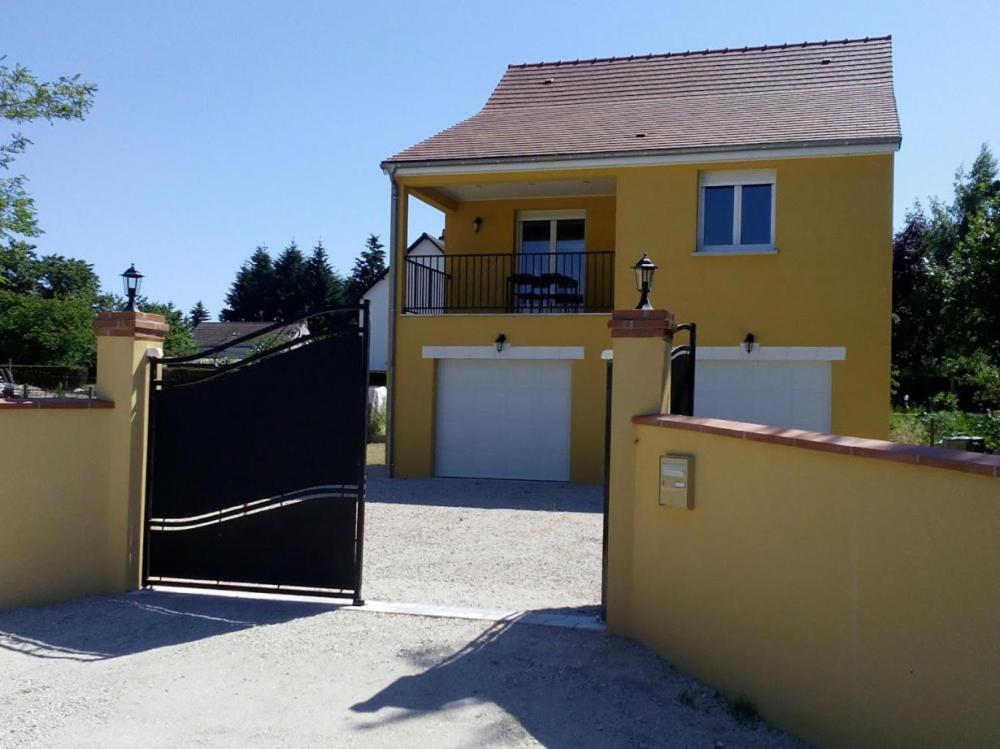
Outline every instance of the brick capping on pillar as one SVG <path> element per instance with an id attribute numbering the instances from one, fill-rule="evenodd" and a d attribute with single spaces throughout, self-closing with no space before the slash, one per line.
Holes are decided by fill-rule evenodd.
<path id="1" fill-rule="evenodd" d="M 622 337 L 665 338 L 673 328 L 674 324 L 673 314 L 665 310 L 615 310 L 612 315 L 612 319 L 608 322 L 612 338 Z"/>
<path id="2" fill-rule="evenodd" d="M 135 311 L 109 312 L 99 312 L 93 324 L 97 336 L 112 336 L 131 337 L 138 340 L 162 341 L 169 328 L 164 315 Z"/>

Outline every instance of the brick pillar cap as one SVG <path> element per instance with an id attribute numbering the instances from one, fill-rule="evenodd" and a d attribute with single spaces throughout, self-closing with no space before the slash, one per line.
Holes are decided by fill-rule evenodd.
<path id="1" fill-rule="evenodd" d="M 93 324 L 96 336 L 131 337 L 137 340 L 145 340 L 162 341 L 169 328 L 164 315 L 137 311 L 125 311 L 119 312 L 103 311 L 98 313 Z"/>
<path id="2" fill-rule="evenodd" d="M 634 337 L 665 338 L 673 328 L 673 314 L 666 310 L 655 309 L 653 310 L 615 310 L 612 315 L 612 319 L 608 322 L 612 338 L 623 337 Z"/>

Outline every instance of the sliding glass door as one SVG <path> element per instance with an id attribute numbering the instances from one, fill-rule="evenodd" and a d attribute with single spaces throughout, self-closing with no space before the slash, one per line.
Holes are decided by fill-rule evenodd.
<path id="1" fill-rule="evenodd" d="M 546 212 L 527 211 L 518 213 L 518 282 L 515 290 L 518 300 L 518 307 L 543 311 L 574 311 L 582 305 L 585 279 L 585 240 L 586 220 L 584 211 L 560 211 Z"/>

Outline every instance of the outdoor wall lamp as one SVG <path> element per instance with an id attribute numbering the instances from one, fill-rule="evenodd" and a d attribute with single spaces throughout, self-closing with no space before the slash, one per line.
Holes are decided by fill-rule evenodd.
<path id="1" fill-rule="evenodd" d="M 649 293 L 653 287 L 653 280 L 657 267 L 645 252 L 633 267 L 636 278 L 636 287 L 641 293 L 638 305 L 636 307 L 637 310 L 652 310 L 653 307 L 649 299 Z"/>
<path id="2" fill-rule="evenodd" d="M 755 339 L 754 335 L 750 332 L 748 332 L 745 337 L 743 341 L 743 347 L 747 354 L 751 354 L 753 351 L 755 343 Z"/>
<path id="3" fill-rule="evenodd" d="M 474 233 L 479 233 L 484 220 L 480 217 L 476 216 L 473 220 L 472 224 Z"/>
<path id="4" fill-rule="evenodd" d="M 126 311 L 137 311 L 136 300 L 141 284 L 142 278 L 145 276 L 136 270 L 133 263 L 121 276 L 123 279 L 123 285 L 127 300 Z"/>
<path id="5" fill-rule="evenodd" d="M 495 346 L 498 353 L 502 353 L 505 344 L 507 339 L 505 334 L 501 333 L 495 340 Z"/>

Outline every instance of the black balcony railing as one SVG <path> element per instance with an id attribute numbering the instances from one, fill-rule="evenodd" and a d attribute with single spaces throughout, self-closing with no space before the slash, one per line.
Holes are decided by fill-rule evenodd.
<path id="1" fill-rule="evenodd" d="M 405 288 L 404 313 L 437 314 L 463 312 L 535 313 L 566 313 L 609 312 L 613 309 L 614 251 L 593 252 L 451 254 L 410 257 L 405 262 Z"/>

